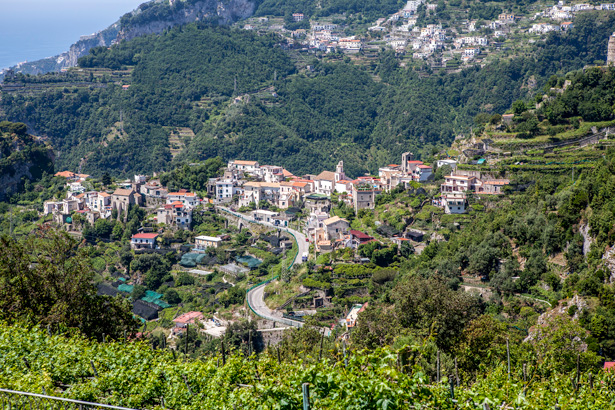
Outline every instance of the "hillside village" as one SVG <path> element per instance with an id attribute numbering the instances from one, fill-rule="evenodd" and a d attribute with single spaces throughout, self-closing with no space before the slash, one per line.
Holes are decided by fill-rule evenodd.
<path id="1" fill-rule="evenodd" d="M 365 176 L 349 179 L 344 172 L 343 161 L 340 161 L 335 171 L 324 171 L 317 175 L 310 174 L 297 177 L 280 166 L 260 165 L 257 161 L 239 160 L 230 161 L 219 177 L 210 179 L 207 184 L 207 197 L 201 198 L 195 193 L 182 189 L 177 192 L 171 192 L 156 179 L 138 174 L 133 179 L 118 183 L 119 187 L 112 191 L 88 191 L 90 176 L 66 171 L 55 173 L 57 177 L 66 178 L 67 197 L 59 201 L 45 201 L 43 215 L 52 215 L 56 224 L 72 223 L 71 215 L 76 212 L 93 225 L 98 219 L 125 218 L 131 206 L 145 207 L 153 216 L 153 221 L 170 229 L 190 230 L 192 225 L 192 213 L 197 206 L 228 206 L 232 209 L 249 215 L 257 221 L 264 221 L 279 227 L 287 227 L 296 219 L 295 214 L 305 208 L 306 222 L 301 228 L 307 231 L 318 252 L 332 251 L 335 247 L 334 242 L 343 240 L 349 233 L 349 222 L 330 214 L 332 194 L 357 213 L 363 209 L 375 209 L 378 195 L 400 187 L 407 189 L 417 184 L 433 182 L 433 167 L 413 158 L 412 153 L 404 153 L 401 158 L 401 165 L 391 164 L 379 169 L 379 177 Z M 436 161 L 435 167 L 449 167 L 452 172 L 440 186 L 440 195 L 432 202 L 449 214 L 461 214 L 466 212 L 467 198 L 468 193 L 483 195 L 504 194 L 503 188 L 509 184 L 509 180 L 492 178 L 486 174 L 481 177 L 480 172 L 456 170 L 457 161 L 450 159 Z M 134 249 L 155 248 L 155 241 L 145 239 L 142 233 L 133 237 Z"/>
<path id="2" fill-rule="evenodd" d="M 562 124 L 559 136 L 550 135 L 547 123 L 537 126 L 532 135 L 525 135 L 522 128 L 535 111 L 565 91 L 572 81 L 560 79 L 534 104 L 519 102 L 510 113 L 478 116 L 475 122 L 479 127 L 472 137 L 458 138 L 449 149 L 430 156 L 427 164 L 408 152 L 402 153 L 397 164 L 380 165 L 377 175 L 348 176 L 341 160 L 334 169 L 299 176 L 279 165 L 265 165 L 253 160 L 235 159 L 224 164 L 220 158 L 185 165 L 183 171 L 210 169 L 199 181 L 173 180 L 172 174 L 134 175 L 133 179 L 114 182 L 108 174 L 99 180 L 84 174 L 65 171 L 55 173 L 55 179 L 64 181 L 65 197 L 43 202 L 42 217 L 46 224 L 58 226 L 86 242 L 104 244 L 123 239 L 130 243 L 130 250 L 121 251 L 125 273 L 101 260 L 98 265 L 101 276 L 97 291 L 103 295 L 131 297 L 133 313 L 154 328 L 171 329 L 168 335 L 170 343 L 192 324 L 200 324 L 210 337 L 220 337 L 228 327 L 248 313 L 232 306 L 245 298 L 239 285 L 262 289 L 259 312 L 248 292 L 248 305 L 261 319 L 260 328 L 273 328 L 267 335 L 275 340 L 276 322 L 300 327 L 307 320 L 329 332 L 340 332 L 345 339 L 376 291 L 372 278 L 391 275 L 390 267 L 412 254 L 420 255 L 427 247 L 449 239 L 451 232 L 460 230 L 487 206 L 496 207 L 511 193 L 529 187 L 516 177 L 516 171 L 536 171 L 588 169 L 604 155 L 601 151 L 612 145 L 613 121 Z M 480 286 L 492 272 L 477 271 L 463 279 L 465 290 L 472 289 L 489 298 L 491 293 Z M 608 43 L 608 64 L 615 63 L 615 34 Z M 609 67 L 590 68 L 602 76 Z M 564 265 L 554 257 L 552 263 L 560 270 Z"/>
<path id="3" fill-rule="evenodd" d="M 468 211 L 468 196 L 501 195 L 510 181 L 457 169 L 457 160 L 444 158 L 428 165 L 414 158 L 408 151 L 400 159 L 400 164 L 390 164 L 380 168 L 378 176 L 362 176 L 352 180 L 345 174 L 342 160 L 333 171 L 297 176 L 280 166 L 262 165 L 256 161 L 233 160 L 220 170 L 218 177 L 209 179 L 202 195 L 183 189 L 171 193 L 156 176 L 135 175 L 133 180 L 117 181 L 114 189 L 91 190 L 100 184 L 88 175 L 66 171 L 55 173 L 56 177 L 65 179 L 66 198 L 44 202 L 43 218 L 89 240 L 93 234 L 82 229 L 87 222 L 95 232 L 103 221 L 127 221 L 136 207 L 145 210 L 142 224 L 130 238 L 130 248 L 137 255 L 180 251 L 177 262 L 180 274 L 189 274 L 203 277 L 216 276 L 215 293 L 231 289 L 232 282 L 244 280 L 255 281 L 272 258 L 282 258 L 290 264 L 310 261 L 318 263 L 327 253 L 344 254 L 347 261 L 359 265 L 371 262 L 359 248 L 371 242 L 381 247 L 393 246 L 421 251 L 425 245 L 423 241 L 438 237 L 410 226 L 403 230 L 379 230 L 376 235 L 352 227 L 351 222 L 339 211 L 344 208 L 355 216 L 374 209 L 383 194 L 416 190 L 426 193 L 422 186 L 431 186 L 433 200 L 424 202 L 445 214 L 462 214 Z M 176 302 L 149 288 L 141 298 L 133 298 L 133 312 L 145 320 L 156 320 Z M 138 279 L 117 275 L 112 281 L 99 284 L 99 293 L 130 296 L 141 283 Z M 314 284 L 312 307 L 331 308 L 336 302 Z M 182 326 L 202 319 L 203 313 L 191 311 L 173 320 L 179 324 L 171 335 L 180 335 Z M 195 218 L 201 221 L 208 214 L 216 227 L 208 228 L 212 235 L 195 234 Z M 364 305 L 360 303 L 342 316 L 343 327 L 354 326 L 358 310 Z M 224 320 L 219 316 L 206 323 L 211 335 L 219 336 Z M 291 227 L 304 234 L 311 250 L 298 253 L 303 247 L 296 235 L 287 233 Z M 438 187 L 434 185 L 434 172 L 439 169 L 449 172 Z M 228 219 L 233 213 L 245 215 L 246 222 L 239 221 L 239 231 L 231 226 L 237 219 Z M 252 237 L 245 248 L 240 238 L 246 233 Z M 336 316 L 343 312 L 340 308 L 333 308 Z M 182 322 L 184 315 L 189 315 L 186 324 Z M 304 311 L 300 309 L 293 315 L 301 315 Z"/>
<path id="4" fill-rule="evenodd" d="M 550 32 L 571 30 L 574 26 L 574 19 L 581 13 L 593 10 L 604 11 L 615 11 L 615 2 L 596 5 L 585 3 L 569 3 L 561 1 L 554 5 L 532 5 L 530 14 L 520 15 L 504 12 L 496 14 L 492 20 L 468 18 L 468 13 L 444 2 L 430 3 L 423 0 L 409 0 L 402 9 L 386 18 L 380 18 L 365 30 L 350 30 L 343 20 L 309 20 L 309 28 L 286 30 L 282 20 L 266 17 L 252 18 L 241 24 L 243 29 L 276 32 L 287 38 L 290 46 L 312 52 L 332 53 L 337 51 L 353 54 L 378 50 L 384 46 L 393 50 L 399 56 L 408 56 L 415 60 L 428 60 L 433 66 L 454 68 L 458 65 L 484 61 L 488 55 L 505 55 L 510 51 L 538 41 Z M 293 13 L 293 22 L 302 22 L 308 19 L 301 13 Z M 451 13 L 457 13 L 455 19 L 449 21 Z M 445 11 L 446 17 L 440 14 Z"/>
<path id="5" fill-rule="evenodd" d="M 0 239 L 0 374 L 2 399 L 14 394 L 19 408 L 27 398 L 118 409 L 275 408 L 361 409 L 374 408 L 611 408 L 615 381 L 615 99 L 615 19 L 615 4 L 409 0 L 371 3 L 262 0 L 248 19 L 223 28 L 203 20 L 94 51 L 64 75 L 27 76 L 13 73 L 3 85 L 0 108 L 0 188 Z M 153 0 L 126 17 L 158 22 L 170 13 L 185 14 L 206 6 L 224 13 L 237 4 L 197 0 Z"/>

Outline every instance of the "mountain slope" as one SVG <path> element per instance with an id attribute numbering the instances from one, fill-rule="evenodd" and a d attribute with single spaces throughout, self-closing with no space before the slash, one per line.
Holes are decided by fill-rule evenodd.
<path id="1" fill-rule="evenodd" d="M 198 21 L 207 21 L 213 24 L 227 25 L 252 15 L 256 6 L 254 1 L 246 0 L 187 0 L 181 1 L 153 0 L 142 4 L 135 10 L 126 14 L 117 22 L 105 29 L 91 36 L 83 38 L 71 46 L 68 51 L 59 55 L 23 64 L 10 68 L 14 72 L 36 75 L 51 72 L 57 72 L 63 69 L 76 66 L 79 58 L 85 56 L 93 47 L 108 47 L 118 42 L 150 34 L 158 34 L 169 28 Z M 0 74 L 0 82 L 4 76 Z"/>
<path id="2" fill-rule="evenodd" d="M 26 122 L 39 134 L 49 136 L 58 152 L 58 166 L 75 169 L 83 158 L 83 172 L 98 174 L 107 168 L 117 174 L 158 171 L 170 165 L 172 147 L 177 161 L 203 159 L 216 156 L 226 158 L 252 158 L 265 163 L 276 163 L 298 173 L 316 172 L 334 167 L 339 160 L 345 160 L 349 175 L 357 176 L 397 160 L 402 152 L 412 151 L 419 156 L 431 154 L 432 149 L 450 144 L 456 135 L 469 133 L 478 113 L 503 113 L 515 100 L 531 98 L 551 75 L 571 71 L 605 58 L 607 38 L 615 28 L 615 14 L 598 17 L 589 13 L 576 21 L 576 27 L 567 33 L 551 35 L 532 55 L 492 63 L 482 68 L 472 67 L 454 74 L 418 72 L 401 66 L 392 52 L 381 53 L 373 68 L 345 62 L 324 63 L 314 59 L 311 70 L 297 72 L 279 37 L 223 28 L 200 23 L 174 28 L 158 36 L 139 37 L 110 48 L 97 48 L 80 60 L 83 72 L 75 70 L 65 75 L 17 79 L 25 86 L 4 94 L 1 107 L 10 120 Z M 182 128 L 195 138 L 169 139 L 176 128 Z M 46 82 L 52 91 L 38 94 L 38 84 Z M 120 76 L 114 80 L 95 77 L 102 72 Z M 181 145 L 188 148 L 176 155 Z M 124 90 L 120 84 L 131 85 Z"/>
<path id="3" fill-rule="evenodd" d="M 23 186 L 25 180 L 35 180 L 40 179 L 43 173 L 53 173 L 53 168 L 52 154 L 50 149 L 30 136 L 26 134 L 26 126 L 23 124 L 15 124 L 7 122 L 0 122 L 0 201 L 5 200 L 8 195 L 18 192 Z"/>

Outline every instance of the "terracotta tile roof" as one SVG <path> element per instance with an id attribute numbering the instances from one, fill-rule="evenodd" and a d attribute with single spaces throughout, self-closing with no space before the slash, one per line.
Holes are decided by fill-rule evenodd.
<path id="1" fill-rule="evenodd" d="M 503 179 L 501 180 L 492 180 L 484 181 L 484 184 L 489 185 L 507 185 L 511 182 L 508 180 Z"/>
<path id="2" fill-rule="evenodd" d="M 423 161 L 416 160 L 412 160 L 407 162 L 409 164 L 423 164 Z"/>
<path id="3" fill-rule="evenodd" d="M 432 169 L 432 167 L 430 166 L 424 165 L 420 164 L 422 165 L 418 165 L 418 168 L 423 169 Z"/>
<path id="4" fill-rule="evenodd" d="M 113 195 L 122 196 L 128 196 L 132 194 L 134 190 L 130 189 L 116 189 L 113 193 Z"/>
<path id="5" fill-rule="evenodd" d="M 243 165 L 256 165 L 257 163 L 257 161 L 253 161 L 239 160 L 234 160 L 233 162 L 234 164 Z"/>
<path id="6" fill-rule="evenodd" d="M 69 171 L 63 171 L 61 172 L 57 172 L 55 175 L 55 176 L 67 178 L 72 178 L 76 175 L 73 172 Z"/>
<path id="7" fill-rule="evenodd" d="M 111 195 L 105 192 L 100 192 L 99 191 L 98 196 L 105 197 L 110 197 Z"/>
<path id="8" fill-rule="evenodd" d="M 314 179 L 319 180 L 335 181 L 335 173 L 330 171 L 323 171 Z"/>
<path id="9" fill-rule="evenodd" d="M 191 311 L 193 312 L 188 312 L 181 315 L 174 319 L 172 320 L 177 324 L 188 324 L 195 323 L 195 320 L 200 319 L 204 316 L 201 312 Z"/>
<path id="10" fill-rule="evenodd" d="M 283 176 L 286 177 L 293 177 L 294 175 L 289 171 L 285 169 L 283 169 L 282 172 L 283 172 Z"/>
<path id="11" fill-rule="evenodd" d="M 159 235 L 156 233 L 140 233 L 132 236 L 133 239 L 154 239 L 158 237 Z"/>
<path id="12" fill-rule="evenodd" d="M 181 192 L 172 192 L 167 194 L 170 196 L 178 196 L 193 197 L 197 195 L 195 193 L 187 192 L 183 192 L 179 191 Z"/>
<path id="13" fill-rule="evenodd" d="M 348 221 L 338 216 L 334 216 L 323 221 L 324 226 L 325 225 L 328 225 L 341 221 L 348 223 Z"/>

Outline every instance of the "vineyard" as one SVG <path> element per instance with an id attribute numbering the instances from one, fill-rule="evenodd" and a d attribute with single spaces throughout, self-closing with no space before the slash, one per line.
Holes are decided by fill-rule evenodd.
<path id="1" fill-rule="evenodd" d="M 117 341 L 95 342 L 76 334 L 53 335 L 47 330 L 36 327 L 0 324 L 0 387 L 10 389 L 134 408 L 197 409 L 296 409 L 302 406 L 302 383 L 309 383 L 311 409 L 482 409 L 486 408 L 529 409 L 606 409 L 615 406 L 615 374 L 599 371 L 594 374 L 551 374 L 548 378 L 538 376 L 538 369 L 513 369 L 509 379 L 505 363 L 488 371 L 470 386 L 457 386 L 444 376 L 438 384 L 428 380 L 420 368 L 404 365 L 410 355 L 418 354 L 418 348 L 406 347 L 403 354 L 387 349 L 359 353 L 341 348 L 322 361 L 310 356 L 290 359 L 276 349 L 248 357 L 233 352 L 199 360 L 187 360 L 180 354 L 165 350 L 155 350 L 143 342 Z"/>

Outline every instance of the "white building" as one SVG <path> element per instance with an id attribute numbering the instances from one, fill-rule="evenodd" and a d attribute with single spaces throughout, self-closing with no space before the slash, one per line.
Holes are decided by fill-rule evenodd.
<path id="1" fill-rule="evenodd" d="M 450 159 L 442 159 L 436 161 L 436 166 L 439 168 L 446 165 L 450 166 L 452 170 L 455 170 L 457 166 L 457 161 Z"/>
<path id="2" fill-rule="evenodd" d="M 260 167 L 258 162 L 256 161 L 234 160 L 228 162 L 228 170 L 234 170 L 242 171 L 248 174 L 252 174 L 257 171 Z"/>
<path id="3" fill-rule="evenodd" d="M 156 239 L 159 235 L 155 233 L 140 233 L 132 236 L 131 241 L 131 249 L 156 249 Z"/>
<path id="4" fill-rule="evenodd" d="M 166 199 L 167 204 L 172 204 L 176 202 L 179 202 L 185 205 L 193 207 L 197 206 L 199 202 L 198 198 L 195 193 L 181 191 L 179 192 L 172 192 L 167 194 L 167 201 Z"/>
<path id="5" fill-rule="evenodd" d="M 223 202 L 229 201 L 232 199 L 233 195 L 237 193 L 237 188 L 232 180 L 218 180 L 215 184 L 215 196 L 216 200 Z"/>
<path id="6" fill-rule="evenodd" d="M 190 229 L 192 221 L 192 207 L 185 205 L 178 201 L 172 204 L 167 204 L 162 207 L 157 209 L 157 214 L 156 219 L 158 223 L 162 223 L 184 229 Z"/>
<path id="7" fill-rule="evenodd" d="M 261 209 L 252 212 L 252 217 L 257 221 L 269 223 L 274 223 L 274 218 L 280 215 L 279 214 L 279 213 L 272 211 Z"/>
<path id="8" fill-rule="evenodd" d="M 467 203 L 466 194 L 447 194 L 442 196 L 442 200 L 444 208 L 446 214 L 461 214 L 466 212 Z"/>
<path id="9" fill-rule="evenodd" d="M 196 236 L 195 239 L 195 245 L 194 249 L 198 251 L 205 251 L 206 249 L 211 247 L 216 248 L 219 246 L 223 239 L 217 237 L 203 236 Z"/>

